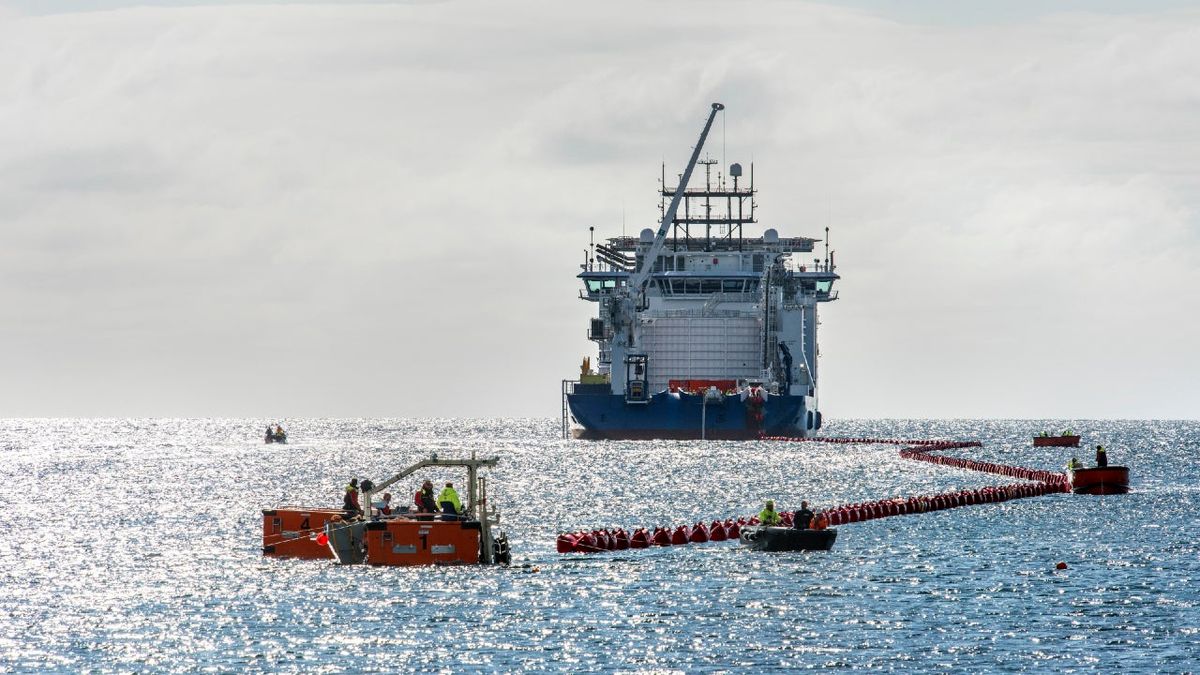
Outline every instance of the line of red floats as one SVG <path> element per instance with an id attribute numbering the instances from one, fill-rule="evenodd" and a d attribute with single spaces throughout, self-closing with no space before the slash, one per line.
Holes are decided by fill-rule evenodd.
<path id="1" fill-rule="evenodd" d="M 891 444 L 907 446 L 899 451 L 902 458 L 1020 478 L 1034 482 L 1003 485 L 924 496 L 886 499 L 838 506 L 823 512 L 831 526 L 841 525 L 886 517 L 922 513 L 979 504 L 992 503 L 1070 491 L 1066 475 L 1059 473 L 930 454 L 935 451 L 983 446 L 977 441 L 962 442 L 865 438 L 816 438 L 764 437 L 762 440 L 851 444 Z M 638 528 L 631 534 L 622 529 L 582 531 L 557 535 L 558 553 L 593 553 L 606 551 L 648 548 L 652 546 L 673 546 L 739 539 L 741 526 L 758 524 L 757 516 L 713 521 L 710 525 L 700 522 L 692 526 Z M 780 513 L 785 527 L 792 524 L 793 512 Z"/>
<path id="2" fill-rule="evenodd" d="M 691 544 L 735 540 L 739 538 L 741 527 L 759 523 L 756 516 L 751 518 L 741 517 L 737 519 L 715 520 L 708 524 L 699 522 L 692 526 L 682 525 L 672 528 L 656 527 L 651 530 L 638 527 L 631 535 L 623 529 L 583 531 L 559 535 L 557 539 L 557 549 L 559 553 L 591 553 L 604 551 L 648 548 L 652 546 L 677 546 Z M 792 521 L 792 513 L 781 514 L 789 527 Z"/>

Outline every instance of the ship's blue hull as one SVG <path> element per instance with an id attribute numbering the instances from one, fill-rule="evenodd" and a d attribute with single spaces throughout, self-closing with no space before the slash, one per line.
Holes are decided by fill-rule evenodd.
<path id="1" fill-rule="evenodd" d="M 727 396 L 702 406 L 703 396 L 661 392 L 650 397 L 649 402 L 641 404 L 626 403 L 624 396 L 607 393 L 567 394 L 571 416 L 577 424 L 572 430 L 575 437 L 589 439 L 697 439 L 701 438 L 743 440 L 763 436 L 805 436 L 821 423 L 818 415 L 810 416 L 805 408 L 805 398 L 801 396 L 770 396 L 763 407 L 761 424 L 754 420 L 749 408 L 738 396 Z"/>

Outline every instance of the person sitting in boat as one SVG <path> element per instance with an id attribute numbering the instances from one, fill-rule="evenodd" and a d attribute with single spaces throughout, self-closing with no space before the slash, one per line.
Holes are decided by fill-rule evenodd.
<path id="1" fill-rule="evenodd" d="M 281 426 L 277 424 L 275 428 L 275 435 L 277 440 L 281 439 L 286 437 L 286 434 Z"/>
<path id="2" fill-rule="evenodd" d="M 438 497 L 438 502 L 442 509 L 443 514 L 457 516 L 461 513 L 462 509 L 461 503 L 458 495 L 451 482 L 447 482 L 444 489 L 440 493 Z"/>
<path id="3" fill-rule="evenodd" d="M 765 526 L 776 526 L 780 524 L 781 518 L 779 514 L 775 509 L 773 500 L 766 500 L 764 509 L 759 513 L 759 524 Z"/>
<path id="4" fill-rule="evenodd" d="M 793 528 L 802 530 L 805 529 L 810 529 L 810 525 L 815 515 L 808 507 L 807 501 L 802 501 L 800 510 L 796 511 L 793 517 Z"/>
<path id="5" fill-rule="evenodd" d="M 391 494 L 385 492 L 381 498 L 374 501 L 372 505 L 374 509 L 378 511 L 379 515 L 383 516 L 387 516 L 391 515 L 392 511 L 390 504 L 392 498 Z"/>
<path id="6" fill-rule="evenodd" d="M 434 494 L 431 480 L 426 480 L 414 496 L 414 501 L 417 511 L 421 513 L 437 513 L 437 501 Z"/>
<path id="7" fill-rule="evenodd" d="M 346 517 L 351 517 L 362 513 L 362 509 L 359 505 L 359 501 L 358 478 L 352 478 L 345 488 L 344 495 L 343 509 L 346 513 Z"/>
<path id="8" fill-rule="evenodd" d="M 1067 464 L 1067 469 L 1070 470 L 1080 469 L 1084 467 L 1081 462 L 1076 457 L 1072 457 Z"/>
<path id="9" fill-rule="evenodd" d="M 265 435 L 265 441 L 269 443 L 274 440 L 274 434 L 271 425 L 267 425 Z"/>
<path id="10" fill-rule="evenodd" d="M 1105 449 L 1102 445 L 1096 445 L 1096 466 L 1099 468 L 1103 468 L 1107 467 L 1107 457 Z"/>

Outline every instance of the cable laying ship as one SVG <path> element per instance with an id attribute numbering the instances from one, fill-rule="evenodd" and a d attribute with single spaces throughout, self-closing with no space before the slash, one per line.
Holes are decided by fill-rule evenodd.
<path id="1" fill-rule="evenodd" d="M 743 227 L 756 223 L 753 165 L 746 183 L 740 163 L 729 166 L 728 178 L 712 168 L 717 162 L 699 157 L 721 103 L 715 103 L 677 186 L 668 188 L 664 172 L 660 191 L 662 218 L 657 233 L 645 228 L 637 238 L 620 236 L 591 246 L 579 277 L 585 286 L 579 297 L 597 305 L 598 317 L 591 320 L 587 338 L 598 344 L 597 369 L 585 357 L 578 380 L 563 380 L 562 434 L 591 439 L 747 439 L 762 436 L 808 436 L 821 427 L 817 388 L 817 305 L 837 299 L 832 287 L 838 278 L 826 235 L 824 258 L 793 260 L 793 254 L 812 254 L 817 238 L 781 237 L 775 229 L 766 229 L 760 237 L 744 237 Z M 704 188 L 687 187 L 695 166 L 704 166 Z"/>

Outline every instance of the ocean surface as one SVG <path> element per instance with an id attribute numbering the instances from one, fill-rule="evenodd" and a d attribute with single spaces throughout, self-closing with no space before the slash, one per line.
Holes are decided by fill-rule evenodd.
<path id="1" fill-rule="evenodd" d="M 1104 497 L 1061 494 L 843 525 L 830 553 L 764 554 L 721 543 L 588 555 L 558 555 L 556 533 L 580 529 L 687 524 L 755 513 L 767 497 L 789 511 L 805 498 L 817 509 L 842 503 L 1008 483 L 1011 479 L 898 458 L 896 446 L 760 442 L 586 442 L 561 440 L 557 420 L 285 419 L 290 445 L 263 445 L 260 432 L 269 420 L 145 419 L 17 420 L 0 420 L 0 424 L 0 672 L 172 672 L 176 671 L 367 672 L 756 672 L 819 669 L 912 672 L 1186 672 L 1200 670 L 1200 467 L 1200 423 L 1160 421 L 828 421 L 825 436 L 972 439 L 985 444 L 947 454 L 1038 468 L 1061 469 L 1073 450 L 1031 447 L 1033 434 L 1072 427 L 1090 444 L 1106 445 L 1111 463 L 1131 466 L 1134 493 Z M 474 452 L 501 458 L 488 486 L 515 551 L 512 567 L 369 568 L 261 557 L 262 509 L 287 505 L 336 507 L 349 477 L 384 478 L 432 451 L 443 457 Z M 430 471 L 434 482 L 463 477 Z M 416 486 L 395 490 L 403 502 Z"/>

